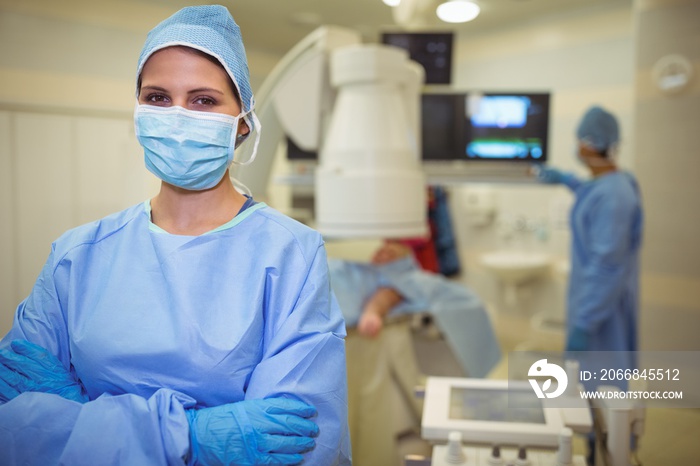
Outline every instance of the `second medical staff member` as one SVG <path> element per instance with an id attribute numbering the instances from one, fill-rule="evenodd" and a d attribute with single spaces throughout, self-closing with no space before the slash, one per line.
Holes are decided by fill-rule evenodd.
<path id="1" fill-rule="evenodd" d="M 637 351 L 639 275 L 639 259 L 643 226 L 642 202 L 638 185 L 632 174 L 618 169 L 613 157 L 619 138 L 619 125 L 613 114 L 598 106 L 593 106 L 583 115 L 577 130 L 577 154 L 579 159 L 590 171 L 593 179 L 583 182 L 570 173 L 547 167 L 539 171 L 538 178 L 545 183 L 563 183 L 573 190 L 576 198 L 571 214 L 572 247 L 571 252 L 571 269 L 568 288 L 566 351 Z M 634 364 L 634 360 L 622 359 L 615 366 L 624 370 Z"/>
<path id="2" fill-rule="evenodd" d="M 148 202 L 70 231 L 57 240 L 30 296 L 19 305 L 12 328 L 0 344 L 0 448 L 3 464 L 137 465 L 304 464 L 329 466 L 350 464 L 343 318 L 330 289 L 325 248 L 320 234 L 234 190 L 228 170 L 233 160 L 240 160 L 238 142 L 248 135 L 251 144 L 259 133 L 240 30 L 223 6 L 201 6 L 182 9 L 150 31 L 138 63 L 138 101 L 135 113 L 136 132 L 145 152 L 146 167 L 162 180 L 160 193 Z"/>

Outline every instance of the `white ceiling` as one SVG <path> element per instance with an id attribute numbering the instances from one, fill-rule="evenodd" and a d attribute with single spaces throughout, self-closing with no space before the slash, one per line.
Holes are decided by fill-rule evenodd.
<path id="1" fill-rule="evenodd" d="M 227 6 L 241 28 L 246 45 L 273 54 L 283 54 L 296 43 L 319 25 L 331 24 L 353 28 L 362 32 L 366 41 L 378 41 L 382 32 L 399 29 L 394 21 L 391 9 L 380 0 L 218 0 L 222 4 Z M 434 8 L 441 0 L 419 0 L 428 6 L 425 21 L 427 30 L 449 30 L 466 34 L 507 27 L 522 22 L 536 21 L 543 16 L 570 14 L 614 4 L 631 4 L 633 0 L 475 0 L 481 7 L 481 15 L 472 22 L 459 25 L 449 25 L 440 21 L 434 14 Z M 138 2 L 149 3 L 172 8 L 212 2 L 194 0 L 137 0 Z"/>

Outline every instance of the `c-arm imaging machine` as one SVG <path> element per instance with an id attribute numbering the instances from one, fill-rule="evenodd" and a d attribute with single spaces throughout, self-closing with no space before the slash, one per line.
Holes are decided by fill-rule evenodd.
<path id="1" fill-rule="evenodd" d="M 275 154 L 280 143 L 286 134 L 301 148 L 307 150 L 318 150 L 332 110 L 331 105 L 334 94 L 328 79 L 328 61 L 330 53 L 338 48 L 361 44 L 361 39 L 358 33 L 349 29 L 330 27 L 322 27 L 315 30 L 292 48 L 273 69 L 257 92 L 255 109 L 264 131 L 254 165 L 235 166 L 234 176 L 244 182 L 255 197 L 266 197 Z"/>
<path id="2" fill-rule="evenodd" d="M 420 236 L 427 232 L 426 219 L 425 179 L 420 164 L 420 92 L 425 77 L 422 67 L 409 59 L 406 51 L 393 46 L 361 43 L 358 32 L 338 27 L 321 27 L 302 40 L 282 59 L 262 85 L 256 110 L 263 129 L 257 160 L 249 166 L 236 166 L 232 174 L 249 188 L 254 196 L 265 198 L 277 146 L 286 134 L 301 149 L 320 152 L 320 160 L 315 177 L 316 228 L 327 237 L 387 237 Z"/>

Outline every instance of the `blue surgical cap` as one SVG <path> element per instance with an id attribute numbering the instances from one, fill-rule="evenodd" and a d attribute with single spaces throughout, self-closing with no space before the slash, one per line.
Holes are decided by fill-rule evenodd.
<path id="1" fill-rule="evenodd" d="M 592 106 L 584 115 L 577 129 L 577 138 L 591 146 L 598 151 L 604 152 L 619 142 L 619 129 L 617 119 L 610 113 L 604 109 L 598 106 Z"/>
<path id="2" fill-rule="evenodd" d="M 241 99 L 242 110 L 245 114 L 254 108 L 254 99 L 249 80 L 249 72 L 246 55 L 239 26 L 235 22 L 227 8 L 219 5 L 204 5 L 183 8 L 159 24 L 149 32 L 138 62 L 137 75 L 137 81 L 145 63 L 152 54 L 161 49 L 172 46 L 185 46 L 200 50 L 218 59 L 229 75 L 238 91 Z M 246 118 L 252 130 L 251 122 Z"/>

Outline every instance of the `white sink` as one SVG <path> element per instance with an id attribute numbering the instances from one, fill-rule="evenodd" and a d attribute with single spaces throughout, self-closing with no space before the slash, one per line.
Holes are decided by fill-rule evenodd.
<path id="1" fill-rule="evenodd" d="M 551 257 L 544 253 L 539 253 L 523 251 L 496 251 L 483 254 L 480 258 L 480 262 L 483 267 L 495 275 L 508 285 L 517 285 L 532 280 L 541 276 L 548 272 L 551 261 Z"/>

